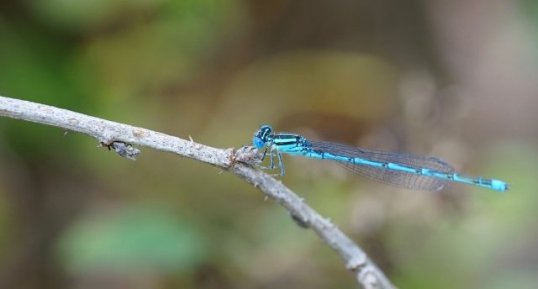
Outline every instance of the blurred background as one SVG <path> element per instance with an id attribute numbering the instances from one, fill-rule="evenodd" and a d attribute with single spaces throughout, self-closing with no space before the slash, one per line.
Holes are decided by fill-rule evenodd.
<path id="1" fill-rule="evenodd" d="M 332 164 L 306 159 L 285 157 L 287 175 L 281 180 L 351 236 L 374 260 L 399 288 L 536 288 L 538 281 L 538 183 L 533 181 L 538 171 L 538 41 L 538 2 L 533 0 L 409 1 L 355 1 L 81 0 L 6 1 L 0 2 L 0 95 L 39 102 L 171 134 L 217 147 L 239 147 L 249 143 L 260 124 L 269 123 L 278 131 L 298 132 L 314 139 L 330 140 L 375 149 L 439 156 L 467 174 L 499 178 L 512 184 L 507 194 L 455 184 L 438 193 L 407 191 L 357 177 Z M 135 163 L 97 146 L 93 138 L 55 128 L 3 118 L 0 122 L 0 288 L 357 288 L 356 282 L 344 267 L 341 259 L 309 230 L 300 229 L 282 208 L 233 175 L 188 159 L 146 149 Z"/>

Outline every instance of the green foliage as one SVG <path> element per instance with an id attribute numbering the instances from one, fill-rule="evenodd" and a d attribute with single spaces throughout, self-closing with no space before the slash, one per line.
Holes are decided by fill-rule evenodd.
<path id="1" fill-rule="evenodd" d="M 113 213 L 91 217 L 75 222 L 60 240 L 60 251 L 64 265 L 71 271 L 82 274 L 86 272 L 109 270 L 131 273 L 141 271 L 169 272 L 178 270 L 188 271 L 204 260 L 208 244 L 201 233 L 197 229 L 194 224 L 180 220 L 173 215 L 158 208 L 132 207 L 130 208 L 117 210 Z"/>

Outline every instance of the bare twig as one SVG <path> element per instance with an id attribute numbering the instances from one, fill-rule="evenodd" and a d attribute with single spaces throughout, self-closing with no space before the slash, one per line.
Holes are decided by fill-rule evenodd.
<path id="1" fill-rule="evenodd" d="M 46 105 L 0 96 L 0 116 L 18 119 L 54 126 L 89 135 L 97 139 L 101 144 L 113 149 L 120 155 L 131 158 L 135 158 L 139 151 L 131 145 L 144 146 L 190 158 L 225 169 L 235 174 L 259 189 L 267 196 L 275 200 L 288 210 L 292 216 L 304 226 L 311 228 L 332 248 L 345 260 L 347 269 L 355 274 L 358 282 L 366 289 L 375 288 L 391 289 L 395 288 L 376 265 L 367 257 L 366 253 L 332 223 L 324 218 L 311 208 L 299 197 L 279 181 L 267 174 L 249 165 L 257 162 L 258 158 L 255 150 L 249 147 L 245 147 L 239 150 L 231 149 L 219 149 L 158 132 L 98 118 Z"/>

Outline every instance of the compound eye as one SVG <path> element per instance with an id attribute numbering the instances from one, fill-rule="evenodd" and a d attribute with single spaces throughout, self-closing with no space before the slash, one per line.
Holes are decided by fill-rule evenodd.
<path id="1" fill-rule="evenodd" d="M 267 134 L 271 134 L 272 132 L 272 127 L 269 125 L 263 125 L 260 127 L 260 131 L 263 131 L 267 136 Z"/>
<path id="2" fill-rule="evenodd" d="M 262 148 L 265 146 L 265 142 L 260 138 L 256 136 L 253 139 L 253 146 L 257 148 L 257 149 L 261 149 Z"/>

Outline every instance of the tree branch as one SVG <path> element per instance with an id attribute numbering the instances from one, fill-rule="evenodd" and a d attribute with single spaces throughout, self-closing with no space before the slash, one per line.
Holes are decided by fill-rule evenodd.
<path id="1" fill-rule="evenodd" d="M 0 96 L 0 116 L 54 126 L 86 134 L 95 138 L 102 144 L 114 149 L 120 155 L 131 158 L 135 158 L 139 151 L 130 145 L 144 146 L 158 150 L 172 153 L 200 161 L 226 170 L 238 176 L 259 189 L 267 196 L 275 200 L 285 208 L 302 226 L 312 228 L 318 235 L 322 239 L 342 257 L 346 263 L 346 268 L 355 274 L 357 281 L 366 289 L 374 288 L 391 289 L 395 288 L 381 271 L 356 244 L 334 225 L 311 208 L 299 197 L 279 181 L 267 174 L 250 166 L 259 162 L 257 151 L 251 147 L 244 147 L 238 150 L 232 149 L 221 149 L 215 148 L 158 132 L 98 118 L 46 105 Z"/>

